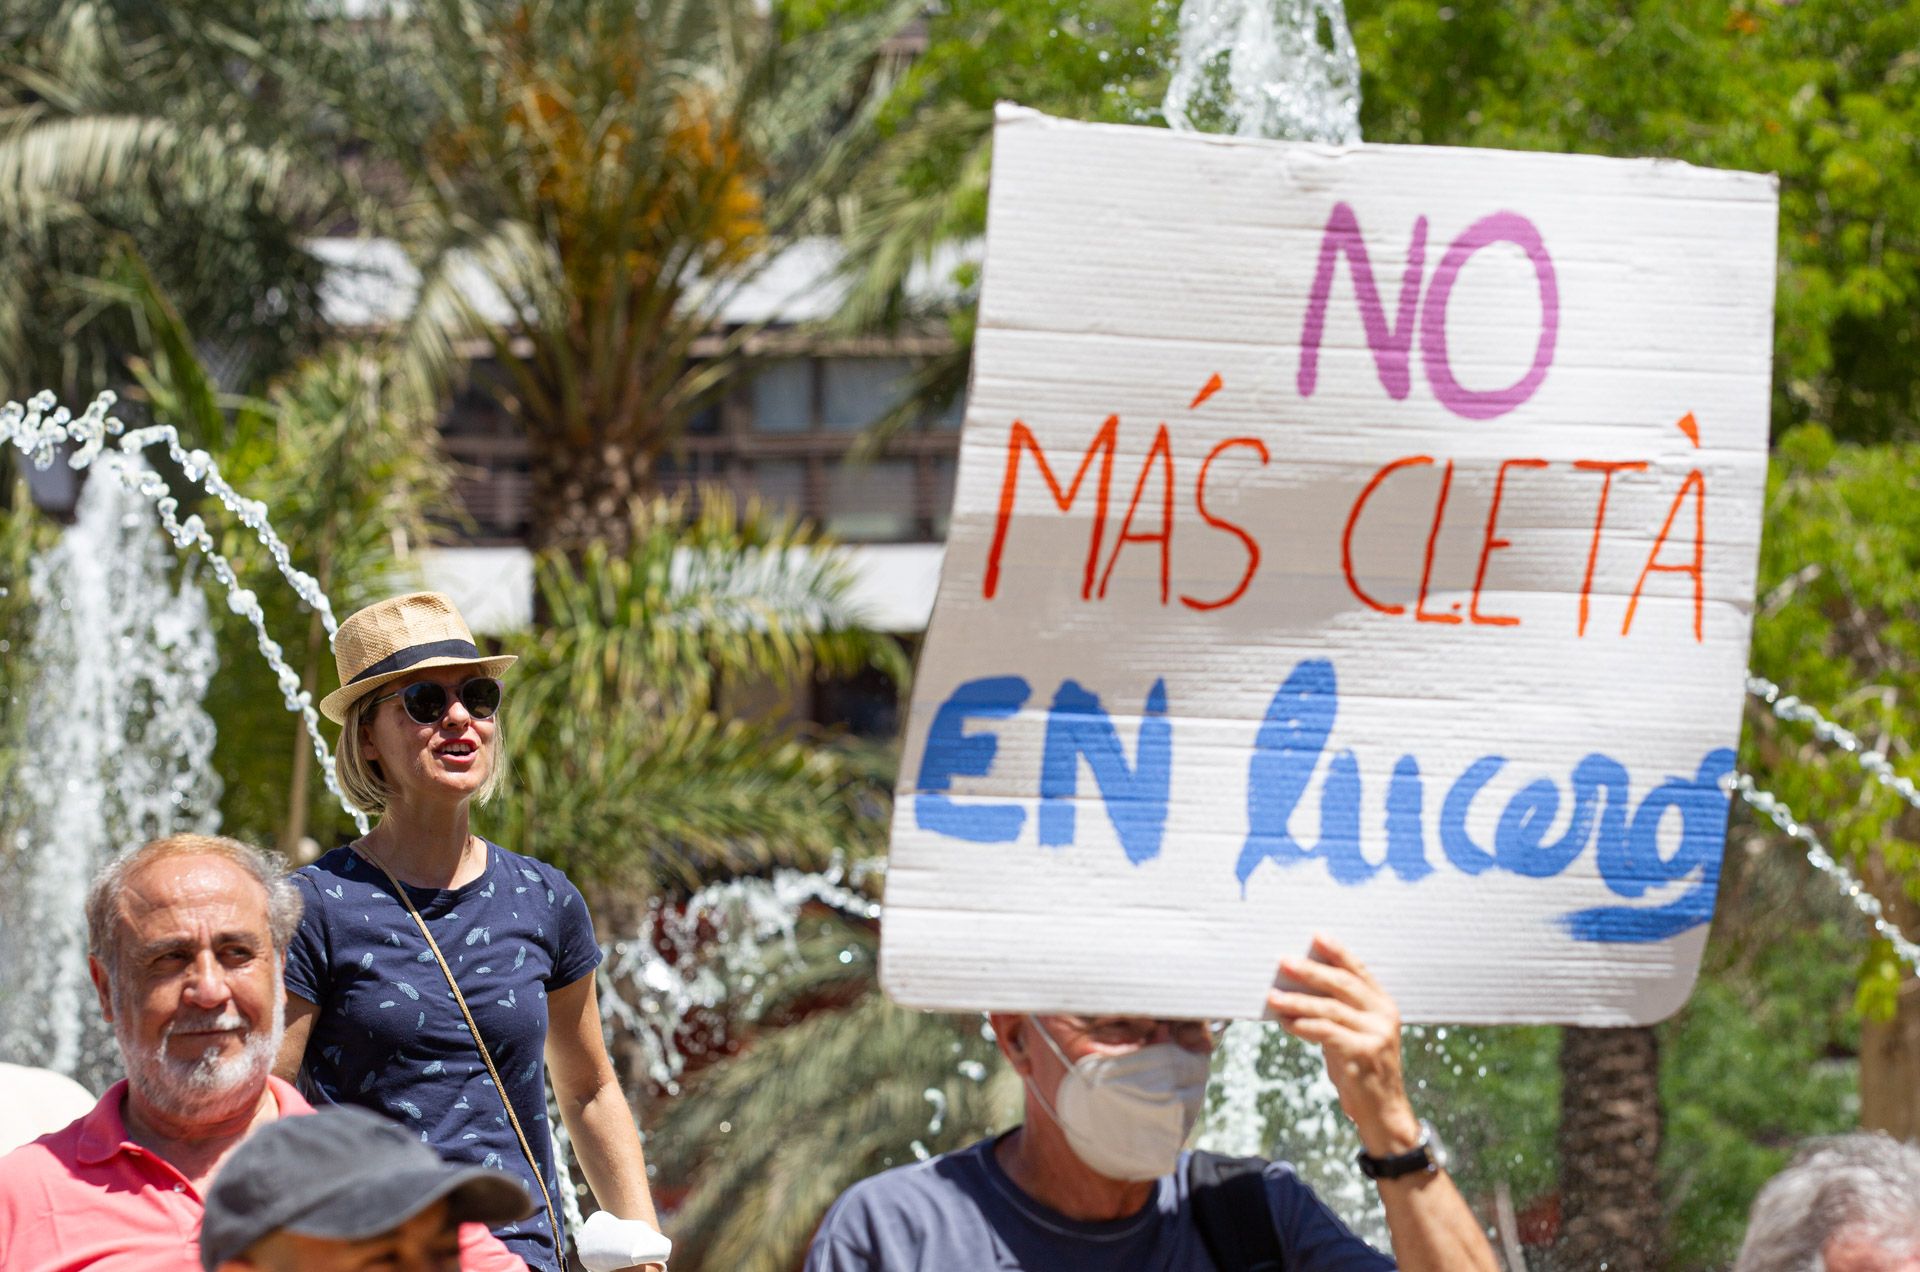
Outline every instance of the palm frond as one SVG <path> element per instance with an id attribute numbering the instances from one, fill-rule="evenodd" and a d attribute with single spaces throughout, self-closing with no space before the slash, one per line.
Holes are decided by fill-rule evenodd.
<path id="1" fill-rule="evenodd" d="M 797 1265 L 821 1216 L 845 1187 L 880 1170 L 964 1145 L 1018 1118 L 1019 1081 L 1002 1065 L 977 1016 L 939 1016 L 898 1009 L 874 991 L 846 1010 L 820 1013 L 752 1041 L 742 1053 L 708 1070 L 670 1110 L 650 1139 L 650 1152 L 668 1174 L 693 1185 L 672 1226 L 678 1256 L 701 1265 L 751 1272 L 783 1272 Z"/>

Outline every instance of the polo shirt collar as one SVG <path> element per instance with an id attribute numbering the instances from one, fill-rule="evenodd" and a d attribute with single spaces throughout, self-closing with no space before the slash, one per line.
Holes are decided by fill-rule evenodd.
<path id="1" fill-rule="evenodd" d="M 129 1083 L 123 1078 L 108 1089 L 94 1108 L 82 1118 L 76 1145 L 76 1158 L 82 1165 L 97 1165 L 134 1146 L 130 1143 L 125 1120 L 124 1105 Z M 280 1117 L 312 1113 L 312 1107 L 297 1089 L 275 1076 L 268 1075 L 267 1086 L 274 1096 Z"/>

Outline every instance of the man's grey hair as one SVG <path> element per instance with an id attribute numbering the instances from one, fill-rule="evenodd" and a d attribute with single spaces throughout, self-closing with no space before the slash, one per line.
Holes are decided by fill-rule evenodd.
<path id="1" fill-rule="evenodd" d="M 276 953 L 283 956 L 301 918 L 302 904 L 298 890 L 287 875 L 287 864 L 279 854 L 260 850 L 239 840 L 223 836 L 183 834 L 152 841 L 107 863 L 94 875 L 86 899 L 89 953 L 112 971 L 116 965 L 120 894 L 128 879 L 149 864 L 171 857 L 214 856 L 235 863 L 263 887 L 267 898 L 267 917 Z"/>
<path id="2" fill-rule="evenodd" d="M 1753 1204 L 1749 1227 L 1733 1272 L 1825 1272 L 1824 1250 L 1835 1236 L 1885 1246 L 1890 1252 L 1920 1247 L 1920 1149 L 1877 1133 L 1857 1133 L 1812 1141 L 1801 1149 L 1787 1168 L 1766 1184 Z"/>

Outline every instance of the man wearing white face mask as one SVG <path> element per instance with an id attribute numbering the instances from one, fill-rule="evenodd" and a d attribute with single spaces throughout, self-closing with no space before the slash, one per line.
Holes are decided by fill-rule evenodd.
<path id="1" fill-rule="evenodd" d="M 1325 937 L 1316 938 L 1312 959 L 1282 959 L 1278 987 L 1268 994 L 1267 1010 L 1296 1036 L 1321 1046 L 1343 1109 L 1355 1123 L 1364 1150 L 1357 1167 L 1379 1187 L 1398 1264 L 1355 1236 L 1286 1165 L 1182 1152 L 1203 1102 L 1215 1032 L 1206 1022 L 1114 1017 L 992 1015 L 1000 1049 L 1025 1082 L 1026 1124 L 981 1143 L 863 1181 L 841 1197 L 824 1220 L 809 1253 L 806 1272 L 979 1272 L 984 1269 L 1089 1272 L 1381 1272 L 1496 1272 L 1495 1257 L 1482 1229 L 1449 1177 L 1430 1127 L 1415 1116 L 1401 1077 L 1398 1014 L 1390 997 L 1347 950 Z"/>

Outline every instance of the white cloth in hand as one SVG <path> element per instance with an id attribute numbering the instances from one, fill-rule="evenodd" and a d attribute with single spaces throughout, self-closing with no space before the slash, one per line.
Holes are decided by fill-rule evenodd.
<path id="1" fill-rule="evenodd" d="M 588 1217 L 576 1235 L 578 1256 L 589 1272 L 610 1272 L 648 1263 L 666 1263 L 673 1243 L 645 1221 L 621 1219 L 602 1209 Z"/>

